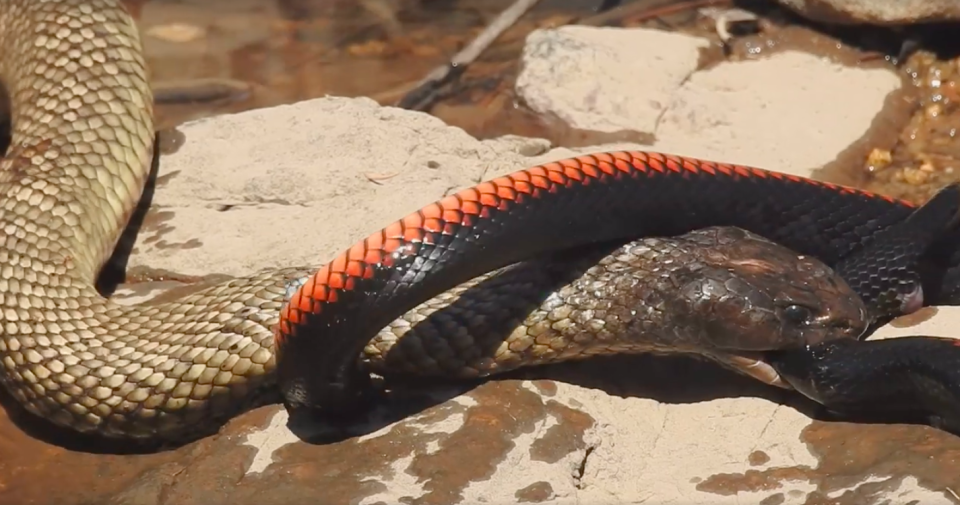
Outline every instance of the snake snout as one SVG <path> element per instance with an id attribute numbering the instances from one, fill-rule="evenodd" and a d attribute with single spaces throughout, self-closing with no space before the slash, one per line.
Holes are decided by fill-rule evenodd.
<path id="1" fill-rule="evenodd" d="M 297 422 L 317 422 L 336 427 L 342 427 L 351 424 L 369 412 L 381 395 L 381 391 L 373 385 L 370 375 L 357 370 L 356 373 L 339 375 L 334 377 L 324 374 L 298 374 L 294 377 L 279 382 L 285 408 Z"/>
<path id="2" fill-rule="evenodd" d="M 824 342 L 835 340 L 855 340 L 867 331 L 872 319 L 865 303 L 853 292 L 848 290 L 828 291 L 821 289 L 814 290 L 820 296 L 814 301 L 810 302 L 809 310 L 812 316 L 807 320 L 790 319 L 786 314 L 780 318 L 784 323 L 784 332 L 790 334 L 792 325 L 793 332 L 797 337 L 797 344 L 804 346 L 818 345 Z M 786 348 L 795 346 L 783 346 Z"/>

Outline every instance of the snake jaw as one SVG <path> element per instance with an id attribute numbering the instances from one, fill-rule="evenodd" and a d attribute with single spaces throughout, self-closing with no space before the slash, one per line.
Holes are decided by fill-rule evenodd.
<path id="1" fill-rule="evenodd" d="M 751 377 L 769 385 L 787 389 L 794 389 L 791 385 L 781 377 L 771 364 L 764 359 L 763 353 L 757 352 L 744 352 L 737 354 L 725 354 L 714 357 L 722 364 L 741 374 Z"/>

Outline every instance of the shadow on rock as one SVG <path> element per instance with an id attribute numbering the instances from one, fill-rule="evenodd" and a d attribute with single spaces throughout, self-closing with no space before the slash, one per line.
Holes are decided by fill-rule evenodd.
<path id="1" fill-rule="evenodd" d="M 792 391 L 776 388 L 727 370 L 711 362 L 680 355 L 619 355 L 522 369 L 497 375 L 483 380 L 443 380 L 444 386 L 437 386 L 438 379 L 402 376 L 388 378 L 390 388 L 366 414 L 360 414 L 352 420 L 334 424 L 313 419 L 307 414 L 292 415 L 288 423 L 289 429 L 304 442 L 321 445 L 341 442 L 350 438 L 369 434 L 449 401 L 485 383 L 522 380 L 541 381 L 556 381 L 599 390 L 616 397 L 649 399 L 668 404 L 691 404 L 722 398 L 761 398 L 792 407 L 813 418 L 828 416 L 819 405 Z"/>
<path id="2" fill-rule="evenodd" d="M 897 416 L 833 412 L 794 391 L 777 388 L 727 370 L 711 362 L 682 355 L 620 355 L 528 368 L 502 374 L 483 380 L 456 380 L 437 387 L 437 379 L 414 377 L 390 377 L 391 390 L 382 396 L 371 410 L 349 422 L 335 425 L 314 420 L 307 415 L 291 416 L 287 426 L 301 440 L 310 444 L 329 444 L 372 433 L 449 401 L 487 382 L 523 380 L 540 381 L 556 381 L 602 391 L 616 397 L 649 399 L 666 404 L 692 404 L 724 398 L 760 398 L 792 408 L 817 421 L 884 425 L 899 424 L 929 425 L 926 419 L 905 415 Z"/>

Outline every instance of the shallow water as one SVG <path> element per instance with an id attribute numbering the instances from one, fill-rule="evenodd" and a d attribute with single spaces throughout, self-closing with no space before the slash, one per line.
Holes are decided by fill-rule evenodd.
<path id="1" fill-rule="evenodd" d="M 326 95 L 367 96 L 384 105 L 394 105 L 433 69 L 446 63 L 513 0 L 126 0 L 141 25 L 148 62 L 157 94 L 159 123 L 163 128 L 206 116 L 284 104 Z M 907 93 L 877 119 L 877 126 L 848 153 L 823 172 L 828 179 L 922 202 L 944 183 L 960 180 L 960 143 L 957 133 L 960 122 L 960 63 L 949 55 L 952 42 L 935 28 L 925 29 L 917 37 L 942 53 L 922 52 L 906 59 L 900 69 Z M 558 145 L 585 145 L 603 140 L 568 128 L 554 120 L 537 116 L 520 104 L 512 89 L 523 40 L 534 29 L 574 23 L 613 26 L 642 26 L 695 33 L 718 41 L 713 21 L 702 7 L 724 1 L 626 0 L 620 11 L 597 16 L 600 0 L 543 0 L 481 55 L 454 84 L 444 88 L 425 110 L 479 138 L 513 134 L 548 138 Z M 737 38 L 724 56 L 719 44 L 704 53 L 704 67 L 726 59 L 759 58 L 784 49 L 801 49 L 854 66 L 892 66 L 905 35 L 882 30 L 812 27 L 764 2 L 741 2 L 773 21 L 764 33 Z"/>

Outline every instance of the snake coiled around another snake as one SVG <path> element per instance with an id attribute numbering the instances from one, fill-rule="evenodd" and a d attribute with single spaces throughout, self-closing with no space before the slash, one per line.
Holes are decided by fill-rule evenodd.
<path id="1" fill-rule="evenodd" d="M 913 214 L 913 206 L 875 195 L 751 168 L 649 153 L 605 153 L 535 167 L 463 191 L 384 228 L 323 267 L 291 268 L 260 273 L 220 284 L 168 303 L 130 307 L 104 300 L 93 284 L 143 193 L 154 148 L 153 102 L 136 25 L 117 0 L 0 0 L 0 76 L 11 102 L 12 140 L 0 168 L 0 382 L 27 411 L 75 431 L 117 438 L 180 440 L 207 434 L 223 420 L 253 405 L 277 399 L 277 371 L 286 404 L 340 408 L 356 399 L 356 365 L 378 370 L 474 377 L 520 366 L 616 352 L 687 351 L 707 356 L 772 383 L 777 377 L 756 372 L 755 352 L 855 337 L 862 327 L 863 307 L 853 290 L 809 254 L 834 265 Z M 617 249 L 558 259 L 543 256 L 559 249 L 653 235 L 676 235 L 715 225 L 741 226 L 802 252 L 803 256 L 746 233 L 726 255 L 720 253 L 741 230 L 705 230 L 674 239 L 645 238 Z M 777 317 L 745 321 L 751 310 L 725 311 L 722 317 L 680 321 L 694 310 L 661 310 L 682 300 L 703 302 L 712 307 L 755 307 Z M 728 274 L 732 288 L 683 292 L 682 286 L 708 286 Z M 797 271 L 804 264 L 807 277 L 793 285 L 772 272 Z M 619 325 L 641 331 L 647 321 L 668 332 L 611 330 Z M 792 301 L 802 300 L 801 316 L 781 313 Z M 950 295 L 958 283 L 946 280 L 935 295 Z M 780 258 L 758 269 L 757 254 Z M 516 316 L 496 326 L 487 322 L 503 316 L 506 309 Z M 531 262 L 492 273 L 496 268 L 522 260 Z M 631 319 L 649 309 L 659 317 Z M 369 307 L 370 317 L 359 317 L 359 306 Z M 275 339 L 285 360 L 275 360 Z M 706 259 L 719 254 L 724 266 Z M 633 278 L 631 289 L 616 283 Z M 542 281 L 554 292 L 545 296 Z"/>

